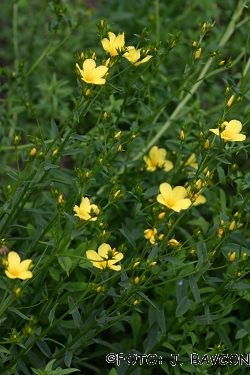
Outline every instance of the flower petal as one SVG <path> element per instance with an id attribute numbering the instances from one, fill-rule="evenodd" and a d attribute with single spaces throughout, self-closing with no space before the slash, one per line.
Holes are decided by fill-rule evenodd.
<path id="1" fill-rule="evenodd" d="M 180 210 L 184 209 L 188 209 L 190 206 L 192 204 L 190 199 L 186 198 L 187 199 L 182 199 L 174 203 L 171 207 L 171 209 L 175 211 L 176 212 L 180 212 Z"/>
<path id="2" fill-rule="evenodd" d="M 21 261 L 20 257 L 17 252 L 12 251 L 8 253 L 8 263 L 9 267 L 14 268 L 18 267 Z"/>
<path id="3" fill-rule="evenodd" d="M 108 265 L 108 266 L 111 270 L 120 271 L 121 269 L 121 265 Z"/>
<path id="4" fill-rule="evenodd" d="M 6 276 L 10 278 L 11 279 L 15 279 L 19 277 L 16 275 L 14 275 L 7 270 L 5 270 L 5 272 Z"/>
<path id="5" fill-rule="evenodd" d="M 214 134 L 219 135 L 220 133 L 219 134 L 219 129 L 210 129 L 208 130 L 214 133 Z"/>
<path id="6" fill-rule="evenodd" d="M 172 198 L 174 201 L 178 201 L 186 197 L 187 196 L 187 192 L 185 188 L 182 186 L 177 186 L 173 189 L 172 194 Z"/>
<path id="7" fill-rule="evenodd" d="M 23 261 L 22 261 L 17 268 L 17 272 L 20 273 L 25 272 L 23 271 L 28 271 L 28 269 L 30 265 L 32 262 L 32 260 L 31 259 L 27 259 Z"/>
<path id="8" fill-rule="evenodd" d="M 202 195 L 199 195 L 197 199 L 193 202 L 193 206 L 198 206 L 198 205 L 206 203 L 206 197 Z"/>
<path id="9" fill-rule="evenodd" d="M 85 74 L 87 75 L 91 74 L 94 69 L 95 71 L 96 63 L 93 59 L 86 59 L 83 63 L 83 69 Z"/>
<path id="10" fill-rule="evenodd" d="M 173 169 L 174 166 L 172 162 L 168 160 L 165 160 L 163 166 L 164 171 L 167 172 Z"/>
<path id="11" fill-rule="evenodd" d="M 98 261 L 103 261 L 103 259 L 96 251 L 92 250 L 87 250 L 86 253 L 87 258 L 91 261 L 95 261 L 100 262 Z"/>
<path id="12" fill-rule="evenodd" d="M 242 123 L 240 121 L 236 120 L 231 120 L 226 126 L 226 130 L 233 134 L 236 134 L 240 133 L 240 132 L 242 128 Z"/>
<path id="13" fill-rule="evenodd" d="M 105 75 L 107 73 L 108 69 L 106 66 L 102 65 L 100 66 L 98 66 L 94 71 L 94 75 L 95 79 L 99 79 Z"/>
<path id="14" fill-rule="evenodd" d="M 107 259 L 108 259 L 108 253 L 112 251 L 111 246 L 109 244 L 103 243 L 103 244 L 99 246 L 98 251 L 98 253 L 102 258 Z"/>
<path id="15" fill-rule="evenodd" d="M 171 197 L 172 193 L 172 188 L 170 184 L 166 183 L 162 183 L 161 185 L 160 183 L 160 191 L 164 199 L 164 200 L 168 200 Z"/>
<path id="16" fill-rule="evenodd" d="M 114 257 L 113 255 L 113 260 L 114 258 L 116 262 L 117 262 L 123 259 L 124 258 L 124 254 L 122 253 L 115 253 Z"/>
<path id="17" fill-rule="evenodd" d="M 19 273 L 17 277 L 22 280 L 28 279 L 33 277 L 32 272 L 27 270 L 25 271 L 24 271 L 20 273 Z"/>

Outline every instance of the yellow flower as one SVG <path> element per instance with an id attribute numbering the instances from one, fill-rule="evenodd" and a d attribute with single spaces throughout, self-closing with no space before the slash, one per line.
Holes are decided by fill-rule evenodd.
<path id="1" fill-rule="evenodd" d="M 117 56 L 118 55 L 118 51 L 123 49 L 125 42 L 124 33 L 121 34 L 117 36 L 113 33 L 112 32 L 108 32 L 109 39 L 105 38 L 101 41 L 103 48 L 105 51 L 109 52 L 111 57 Z"/>
<path id="2" fill-rule="evenodd" d="M 221 126 L 224 126 L 225 128 L 220 134 L 219 129 L 209 129 L 210 131 L 224 139 L 224 142 L 231 141 L 229 142 L 240 141 L 244 141 L 246 138 L 246 136 L 242 134 L 239 134 L 242 128 L 242 124 L 240 121 L 236 120 L 231 120 L 230 122 L 224 121 Z"/>
<path id="3" fill-rule="evenodd" d="M 27 278 L 32 278 L 32 272 L 28 270 L 32 262 L 32 260 L 31 259 L 27 259 L 23 261 L 21 261 L 20 256 L 15 252 L 11 251 L 8 255 L 7 267 L 5 271 L 6 276 L 12 279 L 14 279 L 18 278 L 22 280 L 29 279 Z"/>
<path id="4" fill-rule="evenodd" d="M 103 65 L 101 65 L 96 68 L 96 64 L 95 60 L 91 59 L 86 59 L 83 63 L 83 70 L 81 69 L 77 63 L 76 66 L 78 69 L 81 75 L 81 79 L 87 83 L 89 83 L 99 85 L 105 84 L 106 80 L 102 77 L 107 73 L 108 69 L 108 68 Z"/>
<path id="5" fill-rule="evenodd" d="M 131 64 L 135 66 L 139 66 L 141 64 L 146 62 L 152 58 L 154 56 L 150 55 L 146 56 L 146 57 L 139 61 L 138 61 L 140 58 L 140 53 L 141 49 L 135 49 L 135 47 L 134 46 L 131 46 L 127 47 L 127 52 L 124 53 L 123 56 L 124 57 L 128 60 L 129 60 Z"/>
<path id="6" fill-rule="evenodd" d="M 112 251 L 112 250 L 109 244 L 105 243 L 101 244 L 98 249 L 98 254 L 95 250 L 90 250 L 86 251 L 86 255 L 88 259 L 92 262 L 93 266 L 101 269 L 105 269 L 108 268 L 112 270 L 118 271 L 122 270 L 120 265 L 113 265 L 116 263 L 122 259 L 123 259 L 124 255 L 123 254 L 116 251 Z"/>
<path id="7" fill-rule="evenodd" d="M 76 213 L 74 216 L 78 216 L 81 220 L 85 220 L 96 221 L 97 219 L 97 217 L 96 216 L 92 217 L 91 214 L 98 215 L 100 211 L 99 211 L 98 207 L 94 204 L 90 204 L 90 202 L 88 198 L 86 197 L 82 197 L 80 207 L 76 205 L 75 205 L 73 209 Z"/>
<path id="8" fill-rule="evenodd" d="M 159 203 L 164 205 L 176 212 L 180 212 L 180 210 L 184 209 L 188 209 L 191 204 L 191 203 L 190 199 L 184 197 L 188 196 L 187 195 L 187 192 L 185 188 L 181 186 L 176 186 L 173 190 L 169 183 L 162 183 L 160 186 L 160 194 L 157 196 L 157 200 Z"/>
<path id="9" fill-rule="evenodd" d="M 151 229 L 148 229 L 144 230 L 144 237 L 149 240 L 151 244 L 155 244 L 155 236 L 157 233 L 157 229 L 155 228 Z"/>
<path id="10" fill-rule="evenodd" d="M 147 170 L 152 172 L 156 170 L 158 168 L 163 168 L 166 172 L 170 171 L 173 167 L 173 163 L 170 161 L 165 159 L 167 154 L 167 151 L 163 148 L 158 148 L 157 146 L 153 146 L 150 150 L 149 155 L 149 157 L 145 156 L 143 158 L 147 166 Z"/>

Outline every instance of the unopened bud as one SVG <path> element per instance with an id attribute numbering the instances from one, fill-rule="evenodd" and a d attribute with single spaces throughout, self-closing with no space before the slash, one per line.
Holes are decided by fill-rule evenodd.
<path id="1" fill-rule="evenodd" d="M 139 284 L 140 280 L 138 276 L 134 279 L 134 283 L 135 285 Z"/>
<path id="2" fill-rule="evenodd" d="M 120 194 L 121 190 L 120 189 L 116 191 L 113 195 L 114 199 L 116 199 L 116 197 Z"/>
<path id="3" fill-rule="evenodd" d="M 117 140 L 120 136 L 122 132 L 123 131 L 120 131 L 118 132 L 114 135 L 115 140 L 116 138 Z"/>
<path id="4" fill-rule="evenodd" d="M 133 305 L 136 306 L 139 302 L 139 300 L 134 300 Z"/>
<path id="5" fill-rule="evenodd" d="M 180 133 L 180 137 L 179 135 L 181 141 L 183 141 L 185 137 L 185 135 L 183 129 Z"/>
<path id="6" fill-rule="evenodd" d="M 234 220 L 230 223 L 229 227 L 229 231 L 230 231 L 234 230 L 235 224 L 235 220 Z"/>
<path id="7" fill-rule="evenodd" d="M 85 96 L 89 96 L 90 94 L 90 89 L 87 89 L 85 93 Z"/>
<path id="8" fill-rule="evenodd" d="M 204 144 L 204 149 L 207 150 L 208 149 L 210 144 L 209 139 L 206 139 L 205 143 Z"/>
<path id="9" fill-rule="evenodd" d="M 226 105 L 228 106 L 226 107 L 230 107 L 232 104 L 234 100 L 234 95 L 232 95 L 228 101 Z"/>
<path id="10" fill-rule="evenodd" d="M 223 229 L 222 228 L 218 228 L 217 235 L 220 239 L 221 238 L 223 234 Z"/>
<path id="11" fill-rule="evenodd" d="M 34 148 L 30 151 L 29 156 L 31 157 L 35 156 L 36 152 L 37 152 L 36 148 Z"/>
<path id="12" fill-rule="evenodd" d="M 196 184 L 196 187 L 200 190 L 202 186 L 202 180 L 200 179 L 198 180 L 197 180 L 195 184 Z"/>
<path id="13" fill-rule="evenodd" d="M 205 31 L 207 26 L 205 22 L 202 26 L 202 30 Z"/>
<path id="14" fill-rule="evenodd" d="M 158 220 L 159 218 L 160 220 L 164 218 L 166 214 L 165 212 L 161 212 L 158 216 Z"/>
<path id="15" fill-rule="evenodd" d="M 236 256 L 236 252 L 235 252 L 231 253 L 231 255 L 229 257 L 229 261 L 232 262 L 233 262 Z"/>
<path id="16" fill-rule="evenodd" d="M 97 293 L 100 293 L 102 289 L 101 285 L 100 287 L 99 285 L 96 290 Z"/>
<path id="17" fill-rule="evenodd" d="M 179 242 L 175 239 L 171 239 L 168 241 L 168 245 L 173 246 L 175 247 L 179 245 Z"/>
<path id="18" fill-rule="evenodd" d="M 200 58 L 202 49 L 201 48 L 197 49 L 197 50 L 195 54 L 195 60 Z"/>
<path id="19" fill-rule="evenodd" d="M 140 261 L 138 261 L 134 263 L 133 268 L 137 267 L 140 263 Z"/>

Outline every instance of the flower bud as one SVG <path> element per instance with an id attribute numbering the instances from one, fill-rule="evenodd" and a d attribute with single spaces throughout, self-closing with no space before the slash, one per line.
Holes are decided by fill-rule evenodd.
<path id="1" fill-rule="evenodd" d="M 31 157 L 35 156 L 36 152 L 37 152 L 36 148 L 34 148 L 30 151 L 29 156 Z"/>
<path id="2" fill-rule="evenodd" d="M 234 100 L 234 95 L 232 95 L 228 101 L 226 105 L 228 106 L 226 107 L 230 107 L 232 104 Z"/>
<path id="3" fill-rule="evenodd" d="M 116 138 L 117 140 L 120 136 L 122 132 L 123 131 L 120 131 L 118 132 L 114 135 L 115 140 Z"/>
<path id="4" fill-rule="evenodd" d="M 113 194 L 113 198 L 116 199 L 119 194 L 120 194 L 121 190 L 120 189 L 118 190 Z"/>
<path id="5" fill-rule="evenodd" d="M 138 276 L 136 278 L 135 276 L 134 283 L 135 285 L 139 284 L 140 280 Z"/>
<path id="6" fill-rule="evenodd" d="M 236 256 L 236 252 L 235 252 L 231 253 L 231 255 L 229 257 L 229 261 L 232 262 L 233 262 Z"/>
<path id="7" fill-rule="evenodd" d="M 204 148 L 206 151 L 209 147 L 209 143 L 210 145 L 209 139 L 206 139 L 205 143 L 204 144 Z"/>
<path id="8" fill-rule="evenodd" d="M 179 242 L 175 239 L 171 239 L 168 241 L 168 245 L 173 246 L 175 247 L 179 245 Z"/>
<path id="9" fill-rule="evenodd" d="M 166 214 L 165 212 L 161 212 L 158 216 L 158 220 L 159 218 L 160 220 L 164 218 Z"/>
<path id="10" fill-rule="evenodd" d="M 229 227 L 229 231 L 230 231 L 234 230 L 235 226 L 235 220 L 234 220 L 230 223 Z"/>
<path id="11" fill-rule="evenodd" d="M 179 135 L 181 141 L 183 141 L 185 137 L 185 135 L 183 129 L 180 133 L 180 137 Z"/>
<path id="12" fill-rule="evenodd" d="M 140 263 L 140 261 L 136 261 L 133 266 L 133 268 L 137 267 Z"/>
<path id="13" fill-rule="evenodd" d="M 195 54 L 195 60 L 200 58 L 202 49 L 200 48 L 198 48 Z"/>

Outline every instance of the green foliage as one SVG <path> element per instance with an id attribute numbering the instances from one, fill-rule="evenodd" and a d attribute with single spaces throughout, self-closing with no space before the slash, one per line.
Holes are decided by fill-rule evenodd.
<path id="1" fill-rule="evenodd" d="M 204 1 L 176 2 L 144 1 L 76 1 L 60 0 L 33 2 L 20 0 L 2 5 L 0 18 L 3 26 L 0 38 L 2 49 L 1 63 L 0 172 L 2 183 L 0 187 L 0 371 L 1 375 L 62 374 L 74 373 L 119 375 L 184 374 L 245 374 L 249 365 L 250 341 L 248 312 L 250 259 L 249 241 L 250 181 L 248 156 L 249 100 L 249 5 L 247 1 Z"/>

